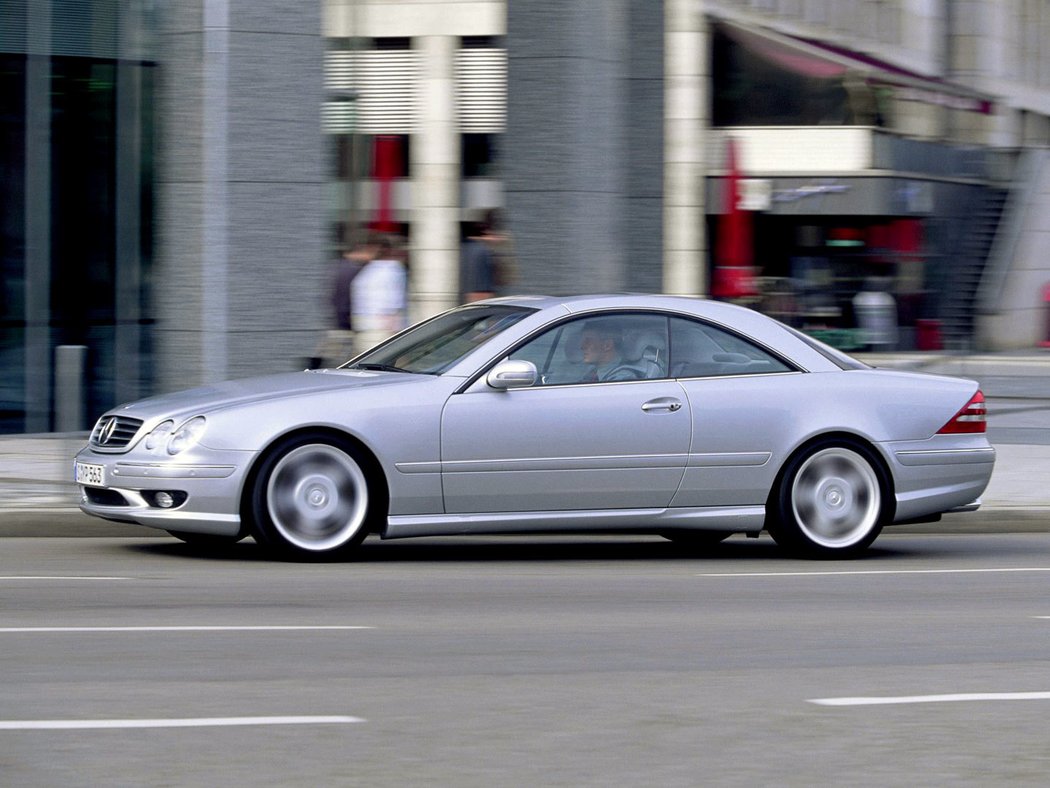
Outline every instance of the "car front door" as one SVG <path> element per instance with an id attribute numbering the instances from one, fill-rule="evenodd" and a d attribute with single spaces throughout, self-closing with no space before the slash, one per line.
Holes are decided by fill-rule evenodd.
<path id="1" fill-rule="evenodd" d="M 581 336 L 588 324 L 594 329 L 594 317 L 578 319 L 553 329 L 509 355 L 513 359 L 532 360 L 540 373 L 536 386 L 499 391 L 487 385 L 484 376 L 446 403 L 442 423 L 442 473 L 445 508 L 448 513 L 517 512 L 659 508 L 667 507 L 681 482 L 690 445 L 691 417 L 683 388 L 667 376 L 667 319 L 657 315 L 618 315 L 622 362 L 597 365 L 611 379 L 593 382 L 594 366 L 580 358 Z"/>

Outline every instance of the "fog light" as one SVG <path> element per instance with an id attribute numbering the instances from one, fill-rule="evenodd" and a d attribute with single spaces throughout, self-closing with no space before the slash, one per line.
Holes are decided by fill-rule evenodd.
<path id="1" fill-rule="evenodd" d="M 161 508 L 171 508 L 174 504 L 174 498 L 169 492 L 160 491 L 155 494 L 154 499 L 156 505 Z"/>

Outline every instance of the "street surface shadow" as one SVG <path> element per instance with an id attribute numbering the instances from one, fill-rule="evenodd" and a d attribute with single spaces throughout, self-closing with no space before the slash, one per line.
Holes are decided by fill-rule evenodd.
<path id="1" fill-rule="evenodd" d="M 617 537 L 525 537 L 517 536 L 495 537 L 422 537 L 410 539 L 384 541 L 372 536 L 347 556 L 308 558 L 290 562 L 307 563 L 522 562 L 545 561 L 657 561 L 661 560 L 767 558 L 786 557 L 785 553 L 770 539 L 734 538 L 720 544 L 698 548 L 671 542 L 658 537 L 635 536 Z M 126 550 L 154 555 L 215 560 L 260 561 L 289 561 L 275 556 L 249 538 L 235 545 L 215 546 L 193 545 L 178 541 L 154 540 L 125 545 Z"/>
<path id="2" fill-rule="evenodd" d="M 911 558 L 939 558 L 973 555 L 973 546 L 965 536 L 956 534 L 948 543 L 940 536 L 913 537 L 906 540 L 883 537 L 865 552 L 855 558 L 824 560 L 801 559 L 782 549 L 767 535 L 757 539 L 735 536 L 722 543 L 701 547 L 683 545 L 654 536 L 565 536 L 427 537 L 385 541 L 372 536 L 349 555 L 296 560 L 276 557 L 250 539 L 233 545 L 203 546 L 159 539 L 122 546 L 128 551 L 182 558 L 214 561 L 320 563 L 365 563 L 369 564 L 495 562 L 515 563 L 563 561 L 567 562 L 698 561 L 716 562 L 746 559 L 764 561 L 789 560 L 810 566 L 877 564 Z M 1031 544 L 997 545 L 996 555 L 1031 555 Z"/>

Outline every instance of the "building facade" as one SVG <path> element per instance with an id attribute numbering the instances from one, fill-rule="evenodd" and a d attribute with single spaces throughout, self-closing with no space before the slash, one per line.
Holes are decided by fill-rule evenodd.
<path id="1" fill-rule="evenodd" d="M 735 142 L 752 231 L 756 292 L 742 299 L 852 350 L 868 345 L 853 304 L 859 291 L 891 294 L 900 326 L 891 345 L 904 349 L 964 349 L 1030 346 L 1043 338 L 1042 262 L 1026 250 L 1037 247 L 1042 208 L 1033 167 L 1019 166 L 1020 154 L 1048 144 L 1046 64 L 1036 32 L 1047 27 L 1047 3 L 786 0 L 545 2 L 375 2 L 327 4 L 326 36 L 360 43 L 357 57 L 375 66 L 354 85 L 348 70 L 341 85 L 361 104 L 359 122 L 373 133 L 404 133 L 405 145 L 451 155 L 424 164 L 417 151 L 399 183 L 397 208 L 420 266 L 412 284 L 420 315 L 453 301 L 457 227 L 487 207 L 504 206 L 522 261 L 522 289 L 542 291 L 600 288 L 709 294 L 720 273 L 718 251 L 725 197 L 727 143 Z M 396 112 L 369 113 L 377 88 L 415 108 L 411 133 Z M 395 67 L 378 65 L 394 45 L 403 49 L 399 91 L 388 90 Z M 359 177 L 356 206 L 374 206 L 375 183 Z M 484 96 L 486 126 L 474 133 L 479 96 Z M 484 151 L 484 170 L 472 158 Z"/>
<path id="2" fill-rule="evenodd" d="M 891 295 L 898 331 L 885 345 L 905 349 L 987 349 L 1029 347 L 1047 339 L 1044 291 L 1050 272 L 1041 252 L 1050 217 L 1050 3 L 1040 0 L 736 0 L 327 0 L 291 7 L 277 0 L 197 0 L 172 5 L 133 0 L 11 0 L 0 9 L 1 204 L 0 431 L 39 432 L 69 427 L 57 414 L 64 387 L 56 382 L 59 348 L 81 348 L 84 419 L 122 400 L 221 379 L 301 366 L 327 324 L 326 290 L 332 258 L 382 212 L 405 238 L 410 254 L 411 318 L 421 318 L 458 303 L 459 246 L 467 227 L 491 208 L 502 208 L 517 252 L 520 291 L 631 290 L 709 295 L 744 254 L 749 279 L 739 298 L 846 348 L 867 347 L 858 293 Z"/>

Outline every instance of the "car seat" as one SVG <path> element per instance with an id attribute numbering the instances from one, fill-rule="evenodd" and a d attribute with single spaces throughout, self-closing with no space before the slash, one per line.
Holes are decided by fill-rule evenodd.
<path id="1" fill-rule="evenodd" d="M 642 330 L 628 333 L 624 338 L 623 349 L 624 365 L 638 371 L 642 379 L 658 379 L 667 376 L 667 345 L 665 332 L 660 332 L 652 330 Z"/>

